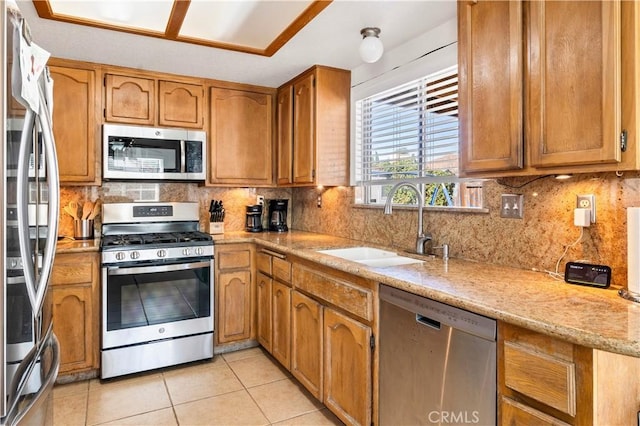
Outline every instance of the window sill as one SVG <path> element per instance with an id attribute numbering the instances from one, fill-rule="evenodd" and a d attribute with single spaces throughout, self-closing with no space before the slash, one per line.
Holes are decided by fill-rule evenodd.
<path id="1" fill-rule="evenodd" d="M 454 207 L 447 207 L 425 206 L 424 211 L 436 212 L 457 213 L 487 214 L 489 213 L 489 209 L 487 208 Z M 352 204 L 352 208 L 364 209 L 383 210 L 385 205 L 364 204 Z M 416 206 L 409 206 L 393 205 L 393 210 L 416 210 L 419 208 Z"/>

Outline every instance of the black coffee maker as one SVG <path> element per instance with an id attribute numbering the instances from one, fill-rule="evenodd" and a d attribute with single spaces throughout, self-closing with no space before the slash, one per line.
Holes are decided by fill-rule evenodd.
<path id="1" fill-rule="evenodd" d="M 246 208 L 246 223 L 245 230 L 248 232 L 263 232 L 262 217 L 263 205 L 247 205 Z"/>
<path id="2" fill-rule="evenodd" d="M 269 231 L 284 232 L 288 231 L 287 223 L 287 219 L 288 199 L 276 199 L 272 200 L 269 200 Z"/>

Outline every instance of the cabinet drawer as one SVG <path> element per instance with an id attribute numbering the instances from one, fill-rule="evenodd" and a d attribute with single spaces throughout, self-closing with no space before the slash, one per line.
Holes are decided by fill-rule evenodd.
<path id="1" fill-rule="evenodd" d="M 517 402 L 509 398 L 503 397 L 500 402 L 501 424 L 509 425 L 513 424 L 547 426 L 569 426 L 567 423 L 525 405 Z"/>
<path id="2" fill-rule="evenodd" d="M 233 250 L 225 251 L 221 250 L 215 255 L 218 259 L 218 266 L 220 270 L 240 268 L 250 268 L 251 264 L 251 253 L 249 249 L 241 249 L 239 250 Z"/>
<path id="3" fill-rule="evenodd" d="M 539 352 L 514 342 L 506 341 L 504 345 L 504 377 L 505 385 L 511 389 L 570 415 L 575 417 L 576 411 L 576 376 L 574 363 L 545 353 Z"/>
<path id="4" fill-rule="evenodd" d="M 90 255 L 78 255 L 68 254 L 66 255 L 58 255 L 55 260 L 52 270 L 51 281 L 52 285 L 66 285 L 86 283 L 91 283 L 93 279 L 94 256 Z"/>
<path id="5" fill-rule="evenodd" d="M 273 278 L 279 281 L 287 283 L 291 283 L 291 263 L 283 259 L 281 259 L 276 257 L 272 257 Z"/>
<path id="6" fill-rule="evenodd" d="M 356 286 L 348 282 L 317 272 L 311 270 L 296 264 L 293 268 L 293 281 L 296 287 L 301 289 L 317 297 L 364 319 L 371 322 L 373 318 L 373 293 L 371 290 Z"/>
<path id="7" fill-rule="evenodd" d="M 263 272 L 267 275 L 272 276 L 272 256 L 269 255 L 263 252 L 257 252 L 257 269 Z"/>

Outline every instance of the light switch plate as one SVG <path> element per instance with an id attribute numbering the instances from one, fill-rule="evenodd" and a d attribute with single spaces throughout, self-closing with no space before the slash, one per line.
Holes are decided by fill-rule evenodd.
<path id="1" fill-rule="evenodd" d="M 523 204 L 524 196 L 521 194 L 502 194 L 501 198 L 500 217 L 504 218 L 523 219 Z"/>

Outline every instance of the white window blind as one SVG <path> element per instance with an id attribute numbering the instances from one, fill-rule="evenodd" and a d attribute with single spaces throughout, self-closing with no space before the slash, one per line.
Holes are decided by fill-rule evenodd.
<path id="1" fill-rule="evenodd" d="M 458 172 L 458 99 L 457 66 L 453 66 L 436 73 L 363 99 L 356 102 L 355 157 L 355 169 L 357 185 L 390 184 L 397 181 L 414 180 L 422 182 L 452 181 L 451 176 L 456 176 Z"/>

